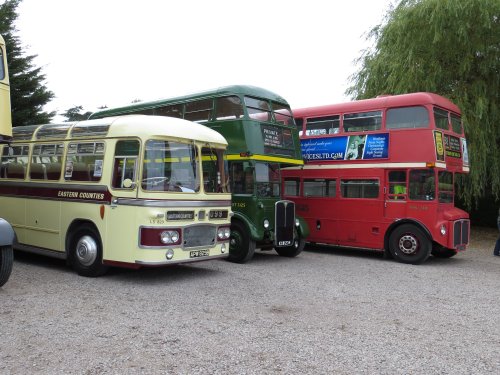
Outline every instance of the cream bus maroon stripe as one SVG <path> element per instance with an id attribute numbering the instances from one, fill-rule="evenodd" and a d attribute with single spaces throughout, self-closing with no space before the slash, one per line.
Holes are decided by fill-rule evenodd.
<path id="1" fill-rule="evenodd" d="M 97 203 L 103 203 L 110 204 L 112 195 L 105 185 L 91 185 L 91 186 L 80 184 L 52 184 L 44 183 L 0 181 L 0 196 L 4 196 L 33 199 L 45 199 L 67 201 L 75 201 Z"/>
<path id="2" fill-rule="evenodd" d="M 200 200 L 178 200 L 174 199 L 170 200 L 137 199 L 123 198 L 115 198 L 112 203 L 119 205 L 139 206 L 156 207 L 210 207 L 231 206 L 231 200 L 216 200 L 212 201 Z"/>

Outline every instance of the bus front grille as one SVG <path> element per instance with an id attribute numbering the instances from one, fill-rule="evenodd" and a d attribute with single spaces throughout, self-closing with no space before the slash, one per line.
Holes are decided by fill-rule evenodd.
<path id="1" fill-rule="evenodd" d="M 454 221 L 453 228 L 453 248 L 464 248 L 469 243 L 470 229 L 470 220 L 465 219 L 461 220 Z"/>
<path id="2" fill-rule="evenodd" d="M 216 226 L 210 225 L 195 225 L 184 228 L 183 233 L 183 246 L 185 249 L 210 246 L 211 247 L 216 244 Z"/>
<path id="3" fill-rule="evenodd" d="M 295 206 L 294 202 L 284 200 L 276 202 L 275 207 L 275 246 L 280 247 L 292 246 L 294 239 L 295 213 Z"/>

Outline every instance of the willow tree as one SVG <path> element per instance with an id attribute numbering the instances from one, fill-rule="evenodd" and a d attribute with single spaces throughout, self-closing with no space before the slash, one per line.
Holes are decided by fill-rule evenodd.
<path id="1" fill-rule="evenodd" d="M 490 190 L 496 198 L 500 197 L 500 0 L 403 0 L 389 11 L 383 23 L 370 31 L 369 38 L 373 38 L 373 47 L 365 50 L 359 60 L 361 68 L 352 78 L 352 84 L 347 93 L 356 99 L 368 98 L 383 94 L 397 94 L 420 91 L 430 91 L 447 97 L 460 107 L 468 141 L 471 172 L 468 178 L 462 180 L 462 197 L 468 206 Z"/>

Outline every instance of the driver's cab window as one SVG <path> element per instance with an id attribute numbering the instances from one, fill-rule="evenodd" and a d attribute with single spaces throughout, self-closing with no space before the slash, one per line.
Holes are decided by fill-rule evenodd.
<path id="1" fill-rule="evenodd" d="M 137 162 L 138 158 L 140 145 L 138 140 L 127 140 L 125 141 L 120 141 L 116 142 L 114 161 L 112 183 L 112 187 L 116 189 L 133 189 L 134 185 L 129 183 L 136 181 Z M 129 179 L 130 182 L 124 182 Z"/>
<path id="2" fill-rule="evenodd" d="M 235 194 L 253 194 L 254 188 L 253 166 L 250 163 L 245 161 L 246 162 L 232 162 L 230 165 L 230 176 L 231 192 Z"/>

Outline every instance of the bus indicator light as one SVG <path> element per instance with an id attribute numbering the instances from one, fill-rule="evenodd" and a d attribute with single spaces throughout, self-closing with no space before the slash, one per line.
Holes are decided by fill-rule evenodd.
<path id="1" fill-rule="evenodd" d="M 102 205 L 100 207 L 100 215 L 101 219 L 104 219 L 105 207 L 106 206 Z"/>

